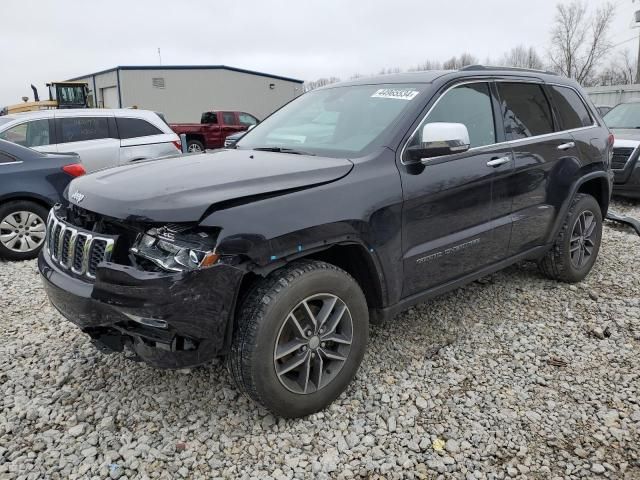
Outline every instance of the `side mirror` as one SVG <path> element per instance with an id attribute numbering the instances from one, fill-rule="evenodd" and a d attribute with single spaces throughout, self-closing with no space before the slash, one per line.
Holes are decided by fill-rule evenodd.
<path id="1" fill-rule="evenodd" d="M 255 127 L 257 125 L 255 124 L 251 125 L 250 124 L 247 130 L 248 131 L 249 131 Z"/>
<path id="2" fill-rule="evenodd" d="M 407 154 L 412 161 L 418 162 L 426 158 L 430 158 L 464 152 L 470 148 L 469 134 L 466 125 L 459 123 L 453 123 L 435 122 L 424 125 L 420 134 L 420 144 L 412 146 L 407 148 Z"/>

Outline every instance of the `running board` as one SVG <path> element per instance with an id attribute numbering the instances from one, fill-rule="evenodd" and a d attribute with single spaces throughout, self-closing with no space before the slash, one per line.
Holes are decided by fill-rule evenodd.
<path id="1" fill-rule="evenodd" d="M 613 211 L 609 210 L 606 216 L 606 219 L 625 224 L 634 228 L 637 234 L 640 235 L 640 220 L 630 217 L 621 215 Z"/>

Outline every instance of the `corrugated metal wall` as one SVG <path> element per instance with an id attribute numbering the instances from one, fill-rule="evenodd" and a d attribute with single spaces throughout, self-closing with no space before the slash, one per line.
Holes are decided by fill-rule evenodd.
<path id="1" fill-rule="evenodd" d="M 597 106 L 612 106 L 631 100 L 640 99 L 640 84 L 634 84 L 632 85 L 621 85 L 601 87 L 591 87 L 585 89 L 593 103 Z"/>
<path id="2" fill-rule="evenodd" d="M 248 112 L 261 119 L 302 93 L 302 84 L 285 80 L 220 69 L 189 69 L 181 70 L 160 69 L 156 70 L 120 70 L 120 77 L 122 108 L 135 106 L 164 113 L 169 122 L 199 122 L 203 111 L 212 110 L 235 110 Z"/>

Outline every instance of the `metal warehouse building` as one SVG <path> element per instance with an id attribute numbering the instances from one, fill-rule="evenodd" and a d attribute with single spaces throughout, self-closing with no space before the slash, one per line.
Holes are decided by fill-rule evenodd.
<path id="1" fill-rule="evenodd" d="M 195 66 L 120 66 L 71 79 L 71 80 L 88 82 L 91 98 L 95 106 L 107 108 L 121 108 L 134 107 L 163 112 L 168 122 L 199 122 L 202 112 L 212 110 L 244 111 L 262 119 L 303 92 L 303 81 L 275 75 L 219 65 L 206 66 L 198 65 Z"/>

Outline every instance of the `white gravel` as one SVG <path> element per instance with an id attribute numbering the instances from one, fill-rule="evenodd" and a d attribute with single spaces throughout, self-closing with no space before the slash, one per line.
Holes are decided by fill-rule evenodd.
<path id="1" fill-rule="evenodd" d="M 372 328 L 369 349 L 355 383 L 326 411 L 301 420 L 278 420 L 238 394 L 221 364 L 187 372 L 159 371 L 117 355 L 105 356 L 95 350 L 86 337 L 48 305 L 33 261 L 0 265 L 0 478 L 275 478 L 525 478 L 640 478 L 640 238 L 630 229 L 607 223 L 602 251 L 593 273 L 581 285 L 569 286 L 544 279 L 531 264 L 518 265 L 406 312 L 389 325 Z M 640 203 L 616 201 L 614 208 L 640 218 Z"/>

